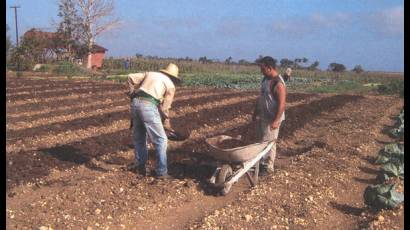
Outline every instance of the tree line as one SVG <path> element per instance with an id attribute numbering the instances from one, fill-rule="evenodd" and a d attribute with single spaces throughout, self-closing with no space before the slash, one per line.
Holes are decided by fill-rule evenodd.
<path id="1" fill-rule="evenodd" d="M 280 67 L 289 67 L 297 69 L 302 69 L 317 70 L 320 62 L 316 61 L 307 67 L 302 66 L 300 63 L 307 63 L 309 59 L 305 58 L 297 58 L 293 60 L 287 59 L 288 58 L 284 58 L 280 60 Z M 230 56 L 223 61 L 222 61 L 218 59 L 210 59 L 205 56 L 202 56 L 197 59 L 198 62 L 205 63 L 218 63 L 231 64 L 248 65 L 257 64 L 262 57 L 264 56 L 260 55 L 253 61 L 249 61 L 245 59 L 239 59 L 237 62 L 233 61 L 233 57 L 231 56 Z M 177 58 L 177 60 L 192 61 L 196 60 L 195 59 L 188 57 L 184 57 L 186 58 Z M 162 59 L 156 56 L 146 56 L 146 58 L 151 59 Z M 136 58 L 144 56 L 140 54 L 136 54 Z M 165 59 L 169 59 L 171 58 L 167 58 Z"/>
<path id="2" fill-rule="evenodd" d="M 216 59 L 212 59 L 205 57 L 207 56 L 202 56 L 197 59 L 192 58 L 187 56 L 184 58 L 178 58 L 151 56 L 149 55 L 145 56 L 138 53 L 134 56 L 137 58 L 143 58 L 157 60 L 170 59 L 174 59 L 178 61 L 197 61 L 204 64 L 209 63 L 221 63 L 229 65 L 253 65 L 258 64 L 259 60 L 263 58 L 263 55 L 259 55 L 254 61 L 250 61 L 243 59 L 239 59 L 237 62 L 233 61 L 233 57 L 231 55 L 223 61 Z M 297 58 L 293 59 L 283 58 L 279 61 L 278 66 L 282 68 L 287 68 L 311 70 L 319 70 L 320 62 L 316 60 L 310 64 L 306 64 L 309 62 L 309 58 L 303 57 L 301 58 Z M 348 69 L 343 64 L 331 62 L 328 66 L 327 70 L 334 72 L 343 72 Z M 350 71 L 358 73 L 365 72 L 361 65 L 355 65 Z M 278 60 L 274 58 L 276 62 Z"/>

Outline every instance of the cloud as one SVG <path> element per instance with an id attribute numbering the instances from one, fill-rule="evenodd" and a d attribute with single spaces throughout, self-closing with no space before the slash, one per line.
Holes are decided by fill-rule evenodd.
<path id="1" fill-rule="evenodd" d="M 289 18 L 276 21 L 269 25 L 269 29 L 272 33 L 270 34 L 277 34 L 292 39 L 299 39 L 321 35 L 337 36 L 337 34 L 342 35 L 347 32 L 356 31 L 360 33 L 370 32 L 369 36 L 377 35 L 380 39 L 381 35 L 383 38 L 401 36 L 404 34 L 404 8 L 401 6 L 370 12 L 361 12 L 349 13 L 341 12 L 330 14 L 325 14 L 315 13 L 305 17 Z"/>
<path id="2" fill-rule="evenodd" d="M 368 29 L 374 32 L 379 33 L 390 36 L 403 35 L 404 33 L 404 9 L 401 5 L 397 7 L 395 7 L 375 12 L 367 16 L 366 20 L 367 22 Z"/>
<path id="3" fill-rule="evenodd" d="M 320 28 L 331 28 L 338 25 L 343 24 L 350 23 L 351 21 L 351 15 L 347 13 L 336 13 L 332 15 L 325 15 L 319 14 L 315 13 L 317 14 L 313 14 L 308 18 L 307 22 L 312 24 L 314 26 Z"/>
<path id="4" fill-rule="evenodd" d="M 330 15 L 316 13 L 305 17 L 289 18 L 285 20 L 278 20 L 271 24 L 270 29 L 272 33 L 284 35 L 290 37 L 295 37 L 302 38 L 315 34 L 328 32 L 331 30 L 345 26 L 351 22 L 351 18 L 349 14 L 345 13 L 338 13 Z"/>
<path id="5" fill-rule="evenodd" d="M 221 35 L 225 37 L 232 38 L 238 37 L 242 35 L 243 33 L 244 32 L 248 30 L 248 25 L 245 21 L 238 19 L 225 19 L 225 20 L 216 25 L 215 31 L 216 35 L 220 36 Z"/>
<path id="6" fill-rule="evenodd" d="M 166 19 L 158 20 L 155 24 L 163 29 L 175 30 L 176 29 L 192 29 L 197 28 L 201 26 L 201 20 L 198 18 L 168 18 Z"/>

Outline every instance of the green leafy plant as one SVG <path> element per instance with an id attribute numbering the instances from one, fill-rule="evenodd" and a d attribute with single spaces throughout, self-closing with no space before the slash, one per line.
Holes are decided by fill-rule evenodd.
<path id="1" fill-rule="evenodd" d="M 183 77 L 183 85 L 186 86 L 196 87 L 200 86 L 204 86 L 220 88 L 234 88 L 239 89 L 239 88 L 243 89 L 258 88 L 261 80 L 261 76 L 257 75 L 241 74 L 212 74 L 202 73 L 200 74 L 185 74 Z"/>
<path id="2" fill-rule="evenodd" d="M 398 137 L 402 137 L 404 134 L 404 110 L 402 110 L 398 116 L 396 118 L 396 122 L 395 126 L 399 126 L 390 130 L 390 132 L 393 136 Z"/>
<path id="3" fill-rule="evenodd" d="M 390 132 L 394 137 L 402 137 L 404 134 L 404 123 L 402 124 L 400 124 L 400 126 L 396 128 L 391 129 Z"/>
<path id="4" fill-rule="evenodd" d="M 80 68 L 74 64 L 73 63 L 64 61 L 65 62 L 61 62 L 53 71 L 55 73 L 59 75 L 65 75 L 69 77 L 70 78 L 75 75 L 83 73 L 84 71 L 80 70 L 82 69 Z"/>
<path id="5" fill-rule="evenodd" d="M 388 162 L 382 166 L 381 170 L 383 177 L 385 180 L 391 177 L 398 177 L 403 178 L 404 176 L 404 165 L 403 163 L 395 162 Z"/>
<path id="6" fill-rule="evenodd" d="M 404 122 L 404 111 L 403 109 L 397 117 L 400 121 Z"/>
<path id="7" fill-rule="evenodd" d="M 399 94 L 402 98 L 404 95 L 404 81 L 400 79 L 401 80 L 394 79 L 396 80 L 391 80 L 391 81 L 385 84 L 380 85 L 377 89 L 379 93 L 384 94 Z"/>
<path id="8" fill-rule="evenodd" d="M 402 193 L 398 193 L 394 184 L 390 185 L 380 184 L 378 185 L 371 185 L 366 188 L 363 196 L 365 204 L 369 206 L 370 207 L 377 209 L 381 209 L 385 208 L 390 209 L 397 207 L 400 203 L 404 201 L 404 196 Z"/>
<path id="9" fill-rule="evenodd" d="M 388 144 L 381 150 L 380 151 L 378 157 L 375 162 L 377 164 L 384 164 L 390 162 L 404 163 L 404 146 L 400 144 L 392 143 L 393 144 Z"/>

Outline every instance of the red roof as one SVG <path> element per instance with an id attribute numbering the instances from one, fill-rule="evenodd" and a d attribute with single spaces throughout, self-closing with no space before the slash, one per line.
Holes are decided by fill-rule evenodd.
<path id="1" fill-rule="evenodd" d="M 52 32 L 46 32 L 38 30 L 38 29 L 33 28 L 28 31 L 24 33 L 24 37 L 26 37 L 30 38 L 35 37 L 43 39 L 54 39 L 52 38 L 56 37 L 56 33 Z"/>
<path id="2" fill-rule="evenodd" d="M 33 28 L 24 33 L 24 37 L 30 38 L 34 38 L 34 37 L 45 41 L 47 42 L 57 37 L 57 33 L 53 32 L 47 32 L 41 31 L 35 28 Z M 93 53 L 98 53 L 107 51 L 107 49 L 99 45 L 95 44 L 94 44 L 91 51 Z M 50 45 L 52 45 L 51 43 Z"/>

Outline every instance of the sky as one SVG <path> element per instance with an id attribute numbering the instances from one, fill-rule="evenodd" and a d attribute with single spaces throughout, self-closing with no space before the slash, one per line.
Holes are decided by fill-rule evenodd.
<path id="1" fill-rule="evenodd" d="M 320 62 L 319 68 L 326 69 L 331 62 L 344 64 L 350 70 L 356 65 L 360 65 L 366 70 L 404 72 L 404 1 L 391 0 L 239 0 L 126 0 L 115 0 L 115 15 L 121 23 L 114 29 L 96 38 L 98 44 L 108 49 L 106 56 L 121 57 L 134 56 L 138 54 L 165 57 L 186 57 L 197 58 L 205 56 L 209 59 L 224 60 L 230 56 L 236 61 L 242 59 L 253 61 L 260 55 L 269 55 L 278 60 L 285 58 L 292 59 L 305 57 L 309 60 L 308 65 L 316 60 Z M 14 10 L 8 7 L 15 5 L 22 6 L 18 10 L 18 19 L 19 35 L 33 27 L 53 31 L 59 21 L 58 15 L 58 0 L 6 0 L 6 23 L 10 26 L 9 35 L 15 42 L 15 31 Z"/>

